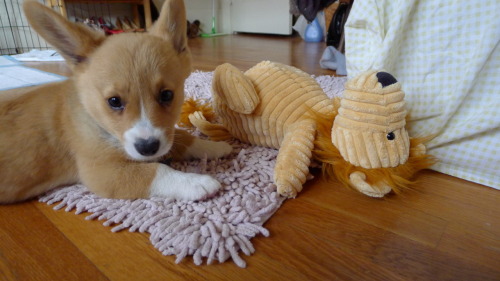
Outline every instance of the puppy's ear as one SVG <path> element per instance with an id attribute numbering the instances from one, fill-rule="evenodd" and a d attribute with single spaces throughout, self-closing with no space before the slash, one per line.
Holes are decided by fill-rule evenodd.
<path id="1" fill-rule="evenodd" d="M 59 51 L 69 64 L 76 65 L 82 62 L 101 44 L 104 39 L 104 35 L 92 30 L 84 25 L 72 23 L 56 12 L 45 6 L 35 1 L 24 1 L 23 8 L 26 16 L 30 24 L 45 40 Z"/>
<path id="2" fill-rule="evenodd" d="M 148 32 L 152 35 L 158 36 L 172 43 L 174 47 L 179 53 L 184 52 L 187 48 L 187 24 L 185 6 L 183 0 L 166 0 L 163 5 L 158 19 Z"/>

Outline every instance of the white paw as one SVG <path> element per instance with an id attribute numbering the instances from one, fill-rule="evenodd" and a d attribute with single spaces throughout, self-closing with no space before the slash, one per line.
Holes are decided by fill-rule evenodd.
<path id="1" fill-rule="evenodd" d="M 156 176 L 151 185 L 150 197 L 165 197 L 188 201 L 201 200 L 214 196 L 221 187 L 220 183 L 211 176 L 191 173 L 186 173 L 175 170 L 165 165 L 159 165 Z"/>
<path id="2" fill-rule="evenodd" d="M 220 183 L 212 177 L 207 175 L 202 175 L 191 173 L 185 173 L 186 177 L 184 182 L 181 184 L 184 186 L 179 186 L 179 189 L 177 193 L 176 199 L 189 201 L 193 200 L 203 200 L 214 196 L 218 191 L 221 187 Z"/>

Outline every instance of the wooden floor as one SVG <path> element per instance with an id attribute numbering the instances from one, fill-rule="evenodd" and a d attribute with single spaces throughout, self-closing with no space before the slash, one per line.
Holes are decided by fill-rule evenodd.
<path id="1" fill-rule="evenodd" d="M 175 257 L 161 255 L 150 243 L 146 234 L 123 232 L 113 233 L 99 221 L 85 221 L 85 216 L 54 210 L 50 206 L 34 201 L 12 205 L 0 206 L 0 280 L 500 280 L 500 191 L 431 171 L 425 171 L 418 176 L 419 183 L 410 191 L 383 199 L 368 198 L 336 184 L 326 184 L 319 178 L 307 183 L 302 193 L 295 199 L 287 201 L 265 225 L 271 231 L 271 237 L 256 237 L 253 241 L 257 253 L 245 258 L 249 267 L 242 269 L 229 261 L 223 264 L 195 266 L 189 257 L 180 264 L 174 264 Z M 190 41 L 194 60 L 194 69 L 210 71 L 221 63 L 229 62 L 244 70 L 262 60 L 272 60 L 296 66 L 314 75 L 333 75 L 333 71 L 320 69 L 318 64 L 324 45 L 320 43 L 304 43 L 300 38 L 233 35 L 213 38 L 198 38 Z M 61 74 L 68 74 L 67 68 L 59 63 L 32 63 L 31 66 Z"/>

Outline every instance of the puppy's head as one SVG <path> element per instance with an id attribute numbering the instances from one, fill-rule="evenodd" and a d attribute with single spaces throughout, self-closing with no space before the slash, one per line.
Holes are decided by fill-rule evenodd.
<path id="1" fill-rule="evenodd" d="M 83 26 L 69 22 L 58 14 L 36 2 L 27 1 L 24 5 L 25 12 L 30 23 L 37 31 L 41 35 L 61 53 L 72 68 L 80 100 L 86 112 L 101 129 L 107 139 L 123 148 L 130 159 L 145 161 L 153 160 L 166 154 L 173 144 L 174 127 L 178 120 L 184 96 L 184 82 L 191 70 L 191 56 L 187 46 L 185 6 L 182 0 L 167 0 L 162 9 L 159 18 L 147 33 L 126 33 L 105 37 Z"/>

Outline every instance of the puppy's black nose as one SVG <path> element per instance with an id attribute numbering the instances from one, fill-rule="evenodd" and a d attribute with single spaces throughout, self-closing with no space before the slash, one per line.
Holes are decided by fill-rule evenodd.
<path id="1" fill-rule="evenodd" d="M 154 138 L 149 138 L 147 139 L 137 139 L 134 145 L 134 146 L 139 153 L 144 156 L 150 156 L 155 154 L 158 150 L 160 145 L 160 141 L 158 139 Z"/>
<path id="2" fill-rule="evenodd" d="M 382 87 L 385 87 L 394 84 L 398 82 L 392 75 L 386 72 L 378 72 L 376 75 L 378 79 L 379 83 L 381 83 Z"/>

